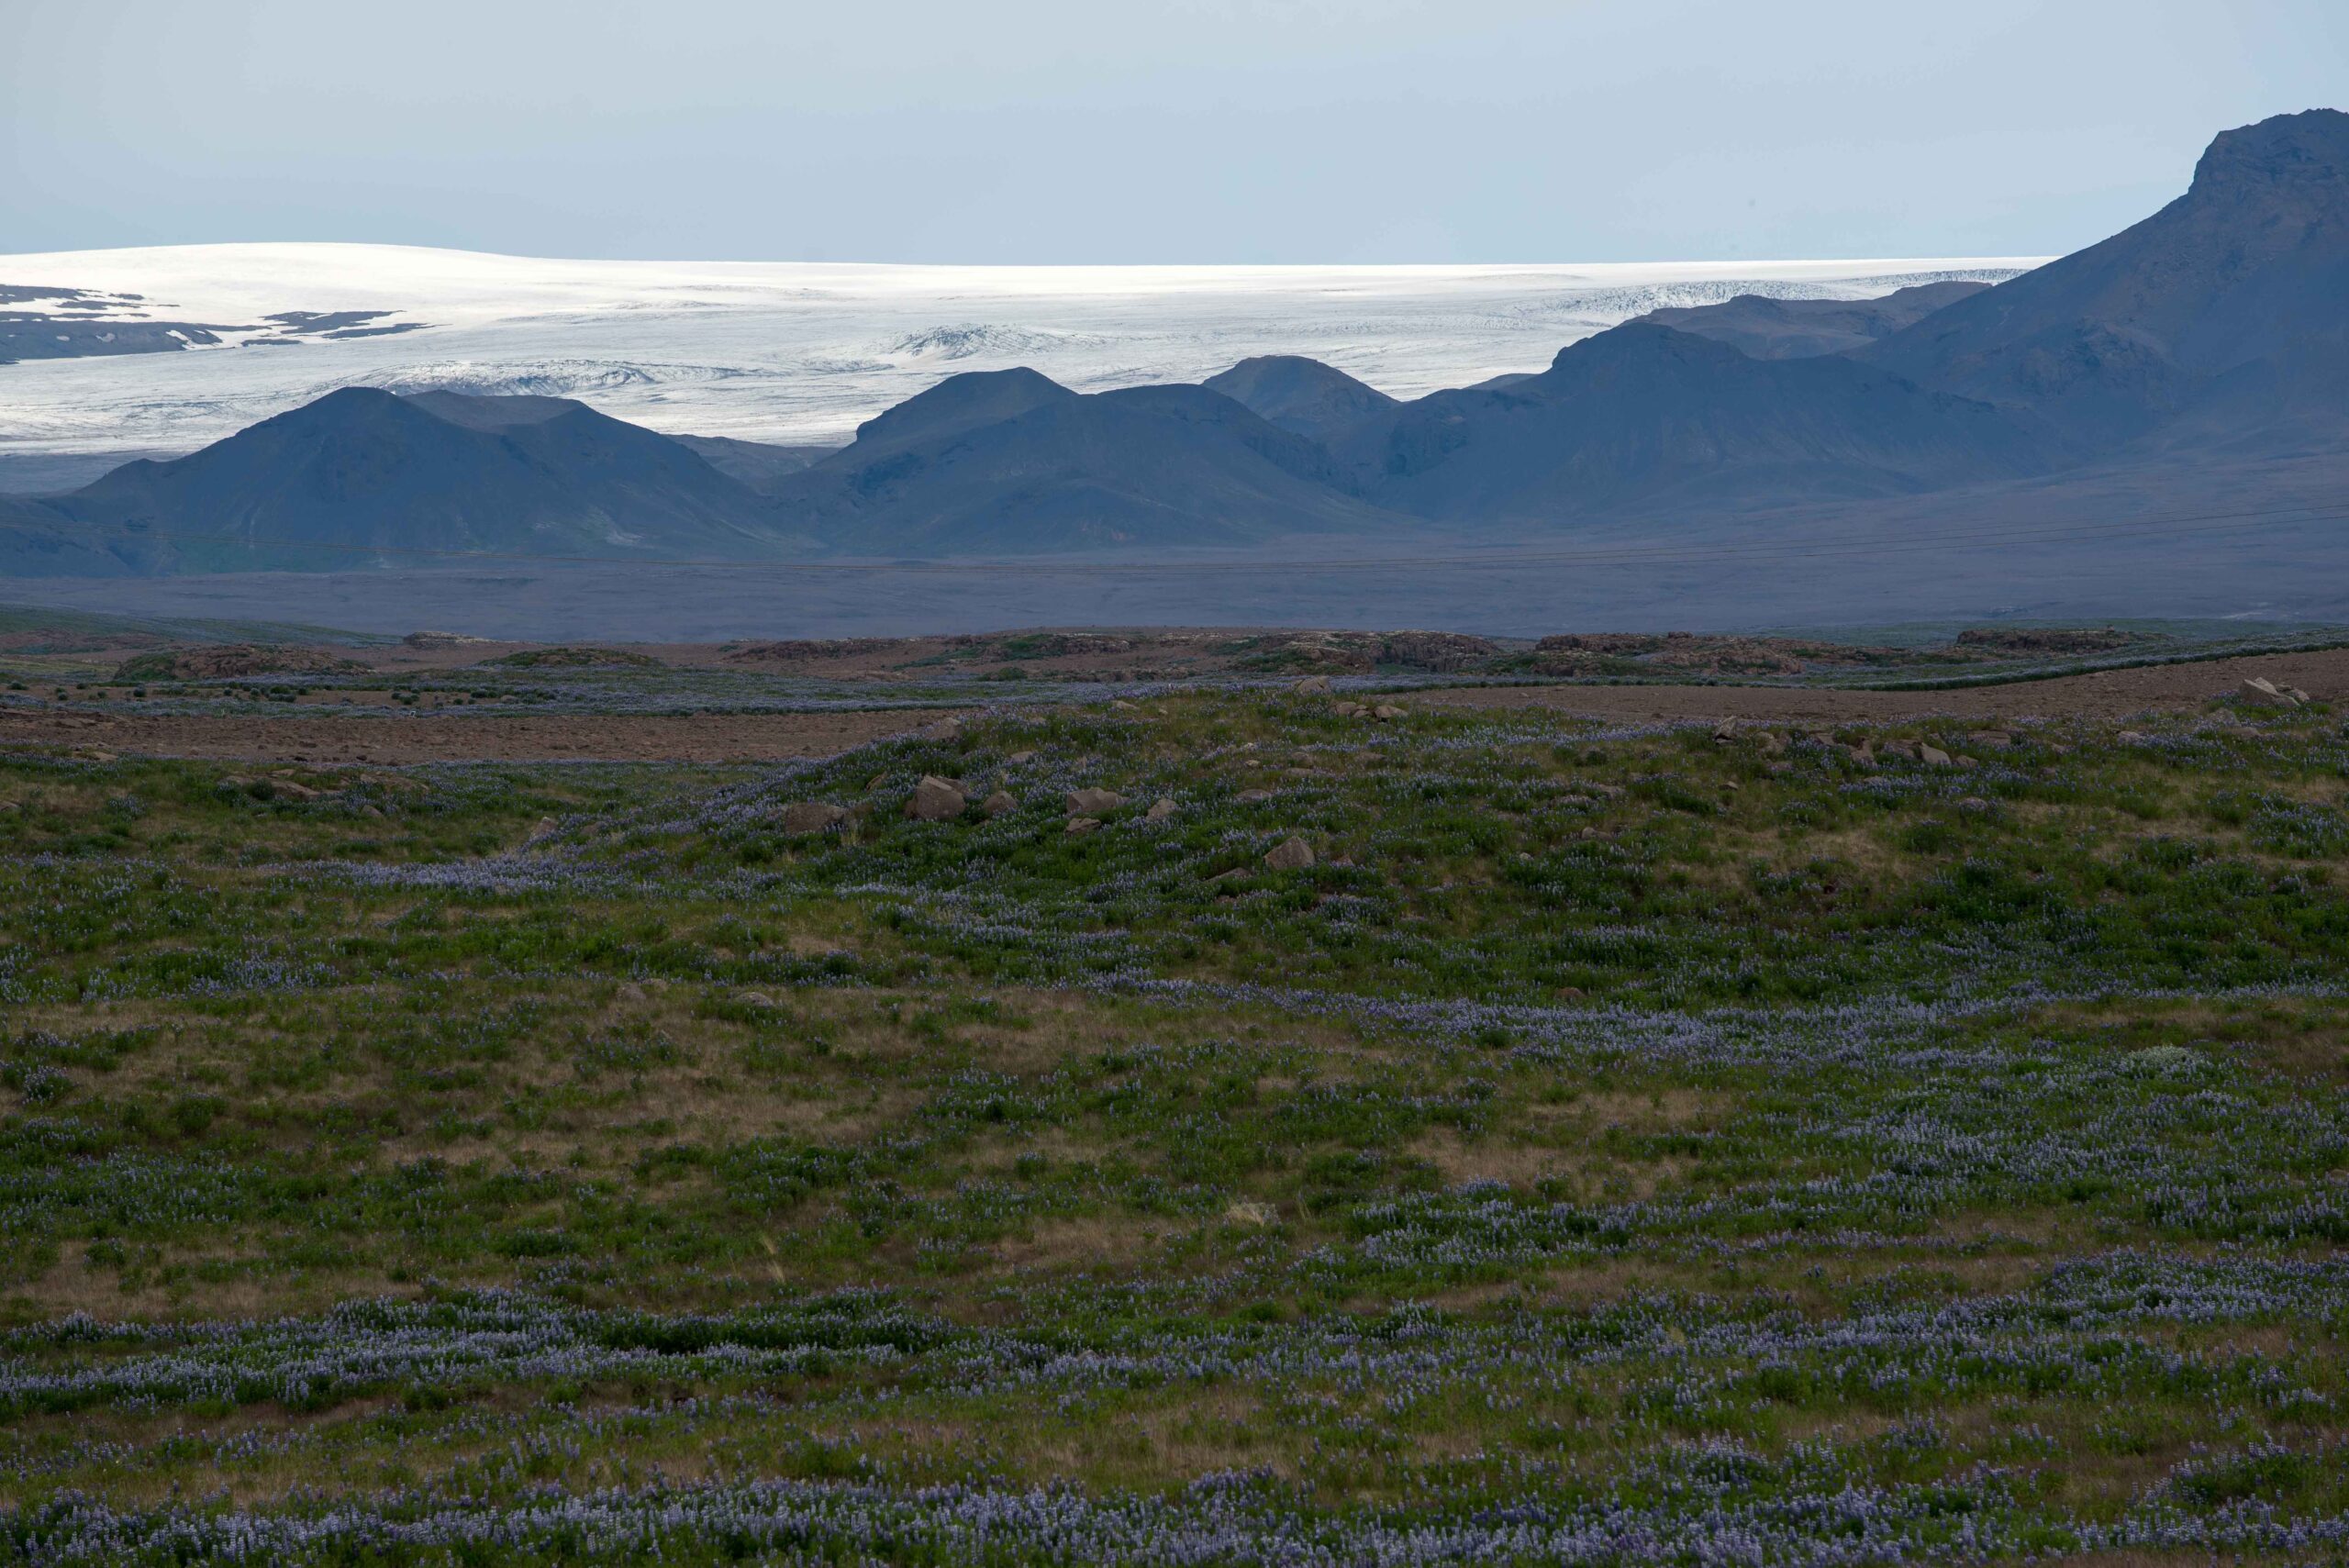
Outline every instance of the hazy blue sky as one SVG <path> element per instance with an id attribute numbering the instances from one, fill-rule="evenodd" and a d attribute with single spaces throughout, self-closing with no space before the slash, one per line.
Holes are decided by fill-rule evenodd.
<path id="1" fill-rule="evenodd" d="M 943 261 L 1540 261 L 2054 252 L 2105 235 L 2176 193 L 2211 132 L 2270 114 L 2349 99 L 2349 0 L 1968 0 L 1944 5 L 1672 0 L 826 0 L 822 3 L 436 0 L 364 6 L 313 0 L 0 0 L 0 251 L 207 240 L 340 239 L 583 256 Z"/>

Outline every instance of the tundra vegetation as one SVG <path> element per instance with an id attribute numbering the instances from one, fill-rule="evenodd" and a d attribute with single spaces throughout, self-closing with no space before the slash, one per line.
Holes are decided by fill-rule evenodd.
<path id="1" fill-rule="evenodd" d="M 587 764 L 284 768 L 14 749 L 0 762 L 0 1552 L 33 1562 L 1856 1562 L 2029 1558 L 2336 1560 L 2349 1546 L 2348 737 L 2332 706 L 2229 699 L 2132 722 L 1782 729 L 1606 726 L 1564 717 L 1270 691 L 1203 690 L 1001 706 L 827 761 L 776 769 Z M 606 661 L 541 660 L 528 675 L 589 706 L 640 678 Z M 966 803 L 934 821 L 904 809 L 927 779 Z"/>

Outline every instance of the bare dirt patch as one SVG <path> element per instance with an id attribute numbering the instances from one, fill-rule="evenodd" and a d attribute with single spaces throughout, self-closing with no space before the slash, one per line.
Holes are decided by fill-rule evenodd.
<path id="1" fill-rule="evenodd" d="M 1939 717 L 1965 719 L 2079 718 L 2110 719 L 2161 709 L 2188 709 L 2235 692 L 2245 678 L 2257 674 L 2330 701 L 2349 694 L 2349 650 L 2324 650 L 2103 671 L 2068 676 L 1953 689 L 1879 691 L 1725 685 L 1555 685 L 1437 689 L 1416 693 L 1401 700 L 1412 706 L 1544 709 L 1613 719 L 1896 722 Z"/>
<path id="2" fill-rule="evenodd" d="M 788 714 L 661 716 L 494 716 L 274 717 L 106 715 L 43 710 L 0 712 L 0 745 L 63 745 L 135 754 L 328 764 L 573 761 L 759 762 L 831 755 L 932 722 L 948 710 L 897 709 Z"/>

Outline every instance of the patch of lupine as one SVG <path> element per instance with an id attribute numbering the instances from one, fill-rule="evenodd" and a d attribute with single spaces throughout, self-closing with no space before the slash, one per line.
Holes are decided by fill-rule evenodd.
<path id="1" fill-rule="evenodd" d="M 316 1410 L 388 1391 L 447 1394 L 518 1383 L 652 1380 L 673 1386 L 762 1385 L 813 1375 L 983 1396 L 1016 1389 L 1062 1395 L 1184 1385 L 1253 1384 L 1293 1396 L 1305 1388 L 1373 1399 L 1392 1414 L 1466 1393 L 1537 1405 L 1605 1368 L 1634 1404 L 1734 1410 L 1765 1387 L 1780 1399 L 1836 1389 L 1877 1405 L 1911 1407 L 2021 1387 L 2098 1399 L 2135 1394 L 2232 1395 L 2253 1407 L 2312 1419 L 2332 1410 L 2336 1390 L 2312 1387 L 2286 1362 L 2161 1346 L 2147 1337 L 2154 1329 L 2245 1325 L 2319 1327 L 2340 1310 L 2349 1264 L 2248 1254 L 2194 1262 L 2129 1251 L 2058 1267 L 2031 1292 L 1923 1304 L 1886 1304 L 1831 1320 L 1692 1297 L 1638 1296 L 1588 1314 L 1520 1313 L 1492 1322 L 1407 1307 L 1368 1317 L 1334 1311 L 1311 1323 L 1130 1329 L 1078 1344 L 1053 1331 L 957 1327 L 867 1290 L 722 1316 L 584 1310 L 530 1295 L 492 1291 L 423 1302 L 350 1302 L 319 1318 L 239 1323 L 105 1323 L 81 1314 L 0 1334 L 0 1407 L 12 1413 L 274 1404 Z"/>
<path id="2" fill-rule="evenodd" d="M 1558 1503 L 1533 1494 L 1462 1514 L 1442 1508 L 1330 1511 L 1258 1473 L 1205 1475 L 1173 1496 L 1099 1498 L 1060 1487 L 1015 1490 L 964 1484 L 907 1488 L 866 1482 L 749 1481 L 570 1491 L 551 1485 L 518 1485 L 506 1498 L 417 1489 L 339 1505 L 306 1504 L 266 1513 L 199 1504 L 119 1509 L 88 1498 L 61 1497 L 0 1526 L 27 1562 L 137 1563 L 263 1560 L 276 1562 L 590 1561 L 612 1562 L 839 1562 L 1349 1564 L 1620 1563 L 1824 1565 L 2037 1557 L 2051 1551 L 2210 1550 L 2285 1554 L 2333 1553 L 2349 1542 L 2349 1514 L 2299 1519 L 2252 1503 L 2198 1513 L 2152 1500 L 2111 1524 L 2078 1522 L 2020 1503 L 1997 1470 L 1927 1485 L 1871 1485 L 1819 1453 L 1783 1467 L 1707 1451 L 1666 1481 L 1664 1497 Z"/>

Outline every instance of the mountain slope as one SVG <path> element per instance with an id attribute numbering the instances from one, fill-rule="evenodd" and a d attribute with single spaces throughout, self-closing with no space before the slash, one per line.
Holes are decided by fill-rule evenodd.
<path id="1" fill-rule="evenodd" d="M 153 541 L 132 554 L 155 569 L 337 568 L 434 551 L 753 558 L 774 555 L 786 545 L 765 502 L 673 440 L 561 398 L 485 398 L 438 393 L 408 398 L 368 388 L 344 388 L 173 462 L 134 462 L 45 506 L 99 542 L 130 534 Z"/>
<path id="2" fill-rule="evenodd" d="M 2338 429 L 2343 406 L 2337 368 L 2349 335 L 2349 114 L 2318 109 L 2221 133 L 2199 160 L 2189 191 L 2152 217 L 2110 239 L 1954 305 L 1861 352 L 1869 362 L 1939 389 L 2028 408 L 2087 439 L 2110 443 L 2135 438 L 2171 419 L 2188 416 L 2203 438 L 2251 435 L 2303 388 L 2322 406 L 2299 409 L 2281 437 L 2300 439 L 2311 416 Z"/>
<path id="3" fill-rule="evenodd" d="M 766 494 L 784 477 L 802 471 L 839 450 L 837 446 L 780 445 L 732 438 L 678 435 L 671 437 L 718 471 L 757 493 Z"/>
<path id="4" fill-rule="evenodd" d="M 864 462 L 887 452 L 948 441 L 959 435 L 1008 420 L 1036 408 L 1074 400 L 1079 395 L 1030 368 L 1017 367 L 1002 371 L 963 373 L 948 376 L 860 425 L 850 450 L 860 452 Z"/>
<path id="5" fill-rule="evenodd" d="M 1359 533 L 1399 525 L 1345 492 L 1329 455 L 1314 442 L 1272 426 L 1228 397 L 1197 386 L 1141 387 L 1081 396 L 1037 377 L 1008 382 L 1000 375 L 956 376 L 865 426 L 851 447 L 775 487 L 785 515 L 837 550 L 856 555 L 1003 553 L 1243 545 L 1296 533 Z M 973 411 L 1026 404 L 1008 417 L 985 421 Z"/>
<path id="6" fill-rule="evenodd" d="M 1397 400 L 1320 361 L 1300 356 L 1276 355 L 1246 359 L 1200 384 L 1231 398 L 1275 427 L 1323 442 L 1364 420 L 1397 406 Z"/>
<path id="7" fill-rule="evenodd" d="M 1727 343 L 1755 359 L 1791 359 L 1847 352 L 1867 346 L 1990 285 L 1978 282 L 1954 280 L 1903 288 L 1877 298 L 1865 300 L 1782 299 L 1745 294 L 1716 305 L 1657 309 L 1634 319 Z"/>
<path id="8" fill-rule="evenodd" d="M 138 540 L 95 535 L 43 501 L 0 496 L 0 577 L 118 577 L 148 573 L 153 568 L 152 549 Z"/>
<path id="9" fill-rule="evenodd" d="M 1894 375 L 1838 357 L 1760 361 L 1721 343 L 1653 325 L 1626 325 L 1564 349 L 1544 373 L 1496 389 L 1435 394 L 1361 428 L 1340 447 L 1365 497 L 1394 509 L 1435 518 L 1522 522 L 1620 510 L 1881 496 L 2042 472 L 2057 462 L 2057 447 L 2033 422 L 1969 400 L 1923 391 Z"/>

